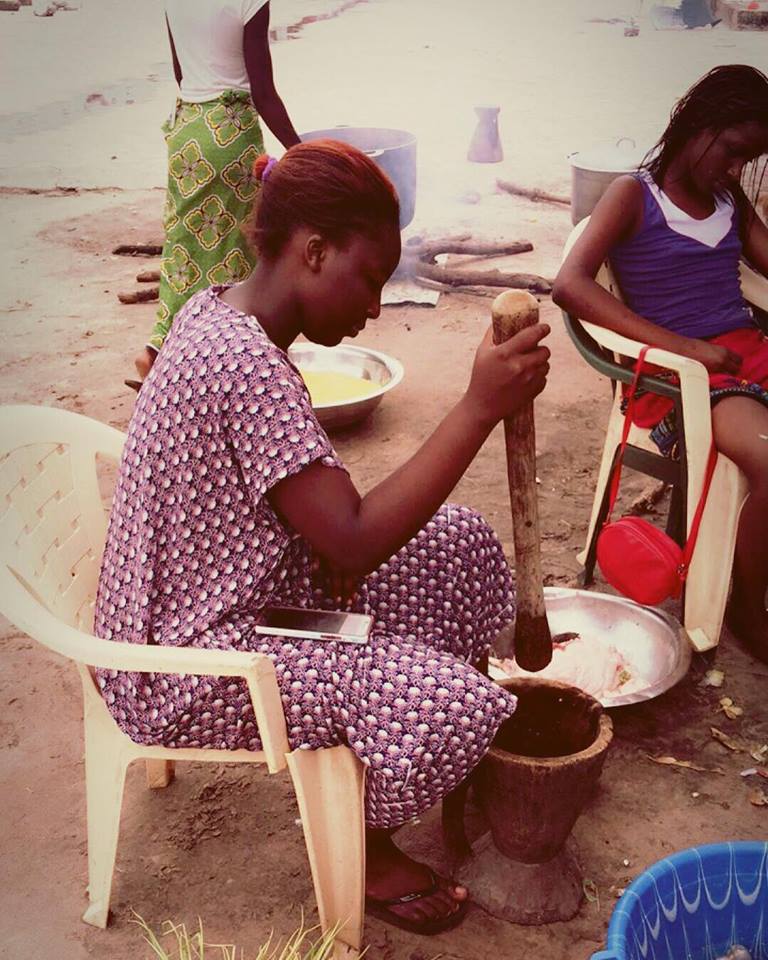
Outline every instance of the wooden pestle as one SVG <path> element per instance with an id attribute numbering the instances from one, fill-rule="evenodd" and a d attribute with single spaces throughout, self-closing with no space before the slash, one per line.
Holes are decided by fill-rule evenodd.
<path id="1" fill-rule="evenodd" d="M 552 659 L 552 640 L 545 610 L 541 566 L 539 525 L 535 470 L 535 432 L 532 401 L 504 420 L 508 480 L 514 537 L 517 603 L 514 642 L 515 659 L 522 669 L 539 672 Z M 529 292 L 516 290 L 502 293 L 492 303 L 493 341 L 498 344 L 509 339 L 521 330 L 538 322 L 538 302 Z M 507 657 L 510 651 L 501 649 L 497 653 Z"/>

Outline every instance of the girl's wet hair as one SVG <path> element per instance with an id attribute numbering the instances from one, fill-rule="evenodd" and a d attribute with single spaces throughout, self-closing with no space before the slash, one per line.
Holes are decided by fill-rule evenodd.
<path id="1" fill-rule="evenodd" d="M 697 82 L 676 104 L 667 127 L 659 141 L 648 154 L 642 165 L 659 185 L 673 158 L 691 138 L 708 129 L 716 133 L 745 122 L 758 122 L 768 126 L 768 77 L 759 70 L 750 66 L 734 64 L 715 67 Z"/>
<path id="2" fill-rule="evenodd" d="M 315 231 L 337 245 L 344 246 L 356 233 L 376 237 L 387 229 L 399 230 L 399 201 L 393 184 L 376 164 L 357 148 L 341 142 L 328 139 L 297 144 L 289 149 L 278 162 L 260 156 L 254 163 L 254 174 L 260 184 L 248 230 L 250 240 L 263 258 L 274 259 L 280 254 L 296 230 L 302 226 Z"/>

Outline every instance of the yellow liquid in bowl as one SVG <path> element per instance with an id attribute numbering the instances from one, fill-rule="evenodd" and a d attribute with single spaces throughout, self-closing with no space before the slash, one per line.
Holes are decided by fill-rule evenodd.
<path id="1" fill-rule="evenodd" d="M 358 400 L 377 392 L 381 385 L 372 381 L 351 375 L 333 371 L 321 371 L 309 370 L 298 367 L 310 394 L 312 405 L 316 407 L 340 402 Z"/>

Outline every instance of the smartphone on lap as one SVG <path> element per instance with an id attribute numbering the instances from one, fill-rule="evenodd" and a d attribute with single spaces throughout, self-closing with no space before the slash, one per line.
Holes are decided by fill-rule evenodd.
<path id="1" fill-rule="evenodd" d="M 259 621 L 253 629 L 258 633 L 324 641 L 363 644 L 367 643 L 373 626 L 373 618 L 369 615 L 336 611 L 329 611 L 291 607 L 267 607 L 262 613 Z"/>

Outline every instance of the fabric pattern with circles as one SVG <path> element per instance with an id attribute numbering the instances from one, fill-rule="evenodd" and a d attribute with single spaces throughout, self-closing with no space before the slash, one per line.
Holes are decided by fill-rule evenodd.
<path id="1" fill-rule="evenodd" d="M 219 300 L 220 288 L 211 288 L 194 296 L 181 312 L 141 392 L 129 428 L 112 509 L 97 598 L 95 629 L 100 637 L 137 643 L 183 644 L 264 652 L 274 661 L 291 748 L 313 749 L 340 744 L 350 745 L 367 767 L 366 796 L 368 825 L 382 828 L 400 825 L 428 808 L 464 779 L 486 751 L 500 723 L 514 711 L 515 700 L 474 668 L 497 634 L 515 615 L 511 575 L 496 535 L 483 518 L 469 508 L 447 505 L 399 552 L 361 582 L 352 609 L 373 614 L 376 627 L 367 646 L 299 641 L 255 634 L 252 628 L 262 608 L 273 603 L 334 608 L 310 546 L 278 520 L 265 495 L 272 485 L 318 460 L 330 468 L 343 468 L 312 411 L 306 387 L 285 353 L 273 344 L 256 321 Z M 111 714 L 130 737 L 140 743 L 231 749 L 261 747 L 246 684 L 235 678 L 172 676 L 98 670 L 99 684 Z"/>

